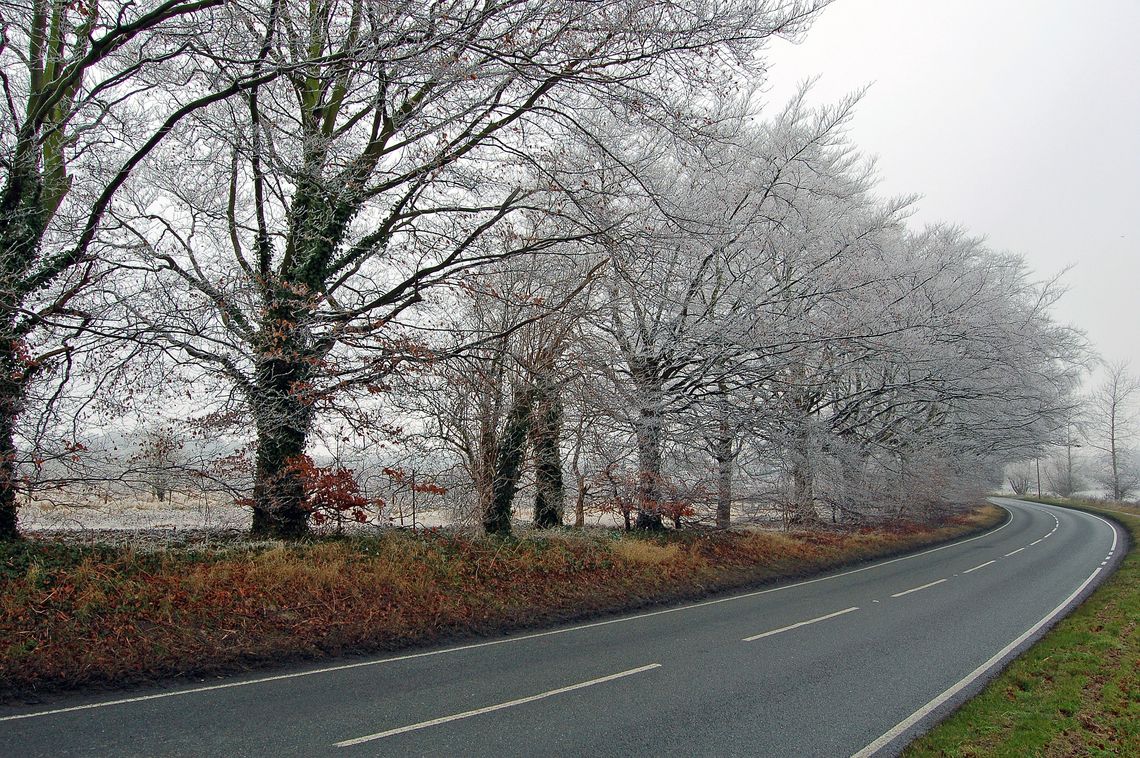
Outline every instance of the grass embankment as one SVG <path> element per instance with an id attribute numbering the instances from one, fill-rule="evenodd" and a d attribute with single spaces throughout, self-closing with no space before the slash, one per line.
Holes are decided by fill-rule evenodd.
<path id="1" fill-rule="evenodd" d="M 945 722 L 911 745 L 903 755 L 913 758 L 921 756 L 1140 756 L 1140 593 L 1140 553 L 1133 547 L 1118 569 L 1085 603 L 1055 626 L 1040 642 L 1010 664 L 979 696 L 971 700 Z M 1038 501 L 1108 513 L 1129 528 L 1134 547 L 1140 539 L 1140 509 L 1114 504 L 1100 509 L 1089 503 L 1046 499 Z"/>
<path id="2" fill-rule="evenodd" d="M 580 618 L 818 572 L 959 537 L 998 524 L 1005 512 L 987 506 L 934 528 L 909 527 L 849 533 L 675 532 L 651 537 L 608 532 L 567 532 L 505 540 L 487 539 L 440 532 L 391 532 L 372 537 L 207 549 L 190 547 L 147 551 L 30 539 L 0 548 L 0 697 L 24 696 L 37 691 L 92 685 L 114 685 L 156 678 L 237 671 L 268 662 L 317 657 L 351 651 L 375 651 Z"/>

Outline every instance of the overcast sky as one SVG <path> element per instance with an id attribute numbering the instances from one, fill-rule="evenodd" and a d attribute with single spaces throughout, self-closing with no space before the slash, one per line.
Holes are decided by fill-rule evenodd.
<path id="1" fill-rule="evenodd" d="M 799 44 L 778 43 L 770 49 L 769 101 L 777 105 L 788 98 L 803 78 L 820 75 L 811 100 L 827 103 L 865 85 L 872 85 L 860 104 L 849 135 L 861 151 L 878 156 L 882 194 L 922 194 L 914 223 L 950 221 L 986 237 L 993 248 L 1020 253 L 1042 277 L 1074 266 L 1065 278 L 1070 290 L 1056 311 L 1060 320 L 1082 327 L 1105 359 L 1130 359 L 1134 373 L 1140 366 L 1140 0 L 836 0 Z"/>

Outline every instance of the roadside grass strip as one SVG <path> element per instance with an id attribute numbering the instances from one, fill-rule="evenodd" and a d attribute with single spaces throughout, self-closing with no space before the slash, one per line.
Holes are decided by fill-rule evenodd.
<path id="1" fill-rule="evenodd" d="M 1134 547 L 1140 536 L 1140 517 L 1116 505 L 1102 509 L 1060 500 L 1039 500 L 1048 504 L 1075 507 L 1095 513 L 1108 513 L 1126 526 L 1132 537 L 1130 549 L 1115 574 L 1035 645 L 1014 661 L 976 697 L 966 703 L 946 721 L 905 748 L 904 757 L 943 756 L 949 758 L 979 758 L 983 756 L 1140 756 L 1140 555 Z"/>
<path id="2" fill-rule="evenodd" d="M 681 601 L 727 602 L 741 595 L 704 600 L 709 594 L 787 580 L 822 581 L 818 574 L 873 560 L 889 563 L 962 544 L 1004 527 L 1004 510 L 988 505 L 933 527 L 902 524 L 892 529 L 810 533 L 684 531 L 659 535 L 567 530 L 503 540 L 432 531 L 297 543 L 175 548 L 146 552 L 109 545 L 81 546 L 58 540 L 26 540 L 0 549 L 0 700 L 76 687 L 141 683 L 161 678 L 216 675 L 354 652 L 379 653 L 440 642 L 530 629 L 658 605 L 650 614 L 679 612 L 686 606 L 660 607 Z M 499 638 L 474 645 L 503 644 Z"/>

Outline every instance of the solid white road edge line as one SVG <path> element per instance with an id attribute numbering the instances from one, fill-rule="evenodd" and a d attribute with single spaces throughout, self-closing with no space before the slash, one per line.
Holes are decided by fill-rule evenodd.
<path id="1" fill-rule="evenodd" d="M 996 558 L 995 560 L 991 560 L 962 572 L 963 574 L 967 574 L 985 567 L 992 564 L 996 563 Z"/>
<path id="2" fill-rule="evenodd" d="M 1000 526 L 977 536 L 844 572 L 767 589 L 613 619 L 495 640 L 348 664 L 342 664 L 305 671 L 256 678 L 242 681 L 196 687 L 187 689 L 1 717 L 0 722 L 11 721 L 167 698 L 298 678 L 321 674 L 374 666 L 512 643 L 622 623 L 770 594 L 863 572 L 966 544 L 996 534 L 1013 522 L 1013 512 L 1001 505 L 1011 516 Z"/>
<path id="3" fill-rule="evenodd" d="M 829 614 L 783 627 L 745 638 L 741 641 L 749 642 L 774 635 L 801 627 L 833 618 L 855 611 L 859 610 L 859 607 L 851 607 Z"/>
<path id="4" fill-rule="evenodd" d="M 1033 635 L 1057 618 L 1071 602 L 1083 592 L 1104 569 L 1098 566 L 1077 589 L 1041 620 L 965 677 L 933 699 L 855 754 L 850 758 L 868 758 L 902 734 L 972 683 Z M 1088 513 L 1108 525 L 1113 535 L 1113 549 L 1117 543 L 1118 535 L 1116 527 L 1106 520 Z"/>
<path id="5" fill-rule="evenodd" d="M 557 695 L 626 677 L 661 667 L 660 663 L 654 663 L 602 677 L 498 704 L 439 718 L 335 743 L 336 747 L 343 748 L 403 733 L 417 730 L 525 704 Z"/>
<path id="6" fill-rule="evenodd" d="M 1044 618 L 962 679 L 858 752 L 853 754 L 852 758 L 868 758 L 936 709 L 987 671 L 1018 646 L 1052 620 L 1095 579 L 1102 570 L 1099 566 L 1074 592 Z"/>
<path id="7" fill-rule="evenodd" d="M 916 587 L 897 593 L 891 595 L 892 598 L 896 598 L 934 586 L 942 583 L 948 581 L 948 580 L 944 578 Z"/>

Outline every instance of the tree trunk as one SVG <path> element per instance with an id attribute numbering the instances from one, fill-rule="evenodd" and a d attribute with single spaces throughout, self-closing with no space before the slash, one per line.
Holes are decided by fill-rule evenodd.
<path id="1" fill-rule="evenodd" d="M 718 465 L 718 485 L 716 515 L 716 524 L 718 528 L 727 529 L 731 523 L 731 514 L 733 479 L 735 457 L 733 453 L 733 440 L 727 420 L 722 418 L 719 426 L 715 449 L 715 458 Z"/>
<path id="2" fill-rule="evenodd" d="M 637 515 L 635 527 L 639 529 L 658 530 L 665 528 L 660 510 L 663 420 L 662 393 L 655 379 L 656 373 L 649 364 L 635 367 L 634 374 L 641 402 L 638 410 L 639 416 L 636 426 L 636 436 L 638 448 Z"/>
<path id="3" fill-rule="evenodd" d="M 1123 500 L 1118 465 L 1116 420 L 1116 406 L 1114 401 L 1110 416 L 1109 435 L 1111 474 L 1113 497 L 1114 502 Z"/>
<path id="4" fill-rule="evenodd" d="M 18 399 L 5 394 L 0 396 L 0 541 L 13 541 L 19 539 L 17 507 L 18 482 L 15 462 L 16 458 L 16 450 L 14 438 L 14 428 L 18 412 Z M 6 386 L 10 382 L 0 382 Z M 1 391 L 9 389 L 5 387 Z"/>
<path id="5" fill-rule="evenodd" d="M 789 520 L 790 524 L 796 526 L 810 526 L 818 523 L 819 519 L 814 500 L 814 483 L 810 466 L 807 461 L 795 461 L 792 474 L 793 482 L 792 508 Z"/>
<path id="6" fill-rule="evenodd" d="M 638 453 L 637 505 L 638 511 L 635 526 L 639 529 L 659 530 L 664 528 L 660 507 L 661 457 L 661 418 L 656 408 L 646 407 L 640 410 L 640 422 L 637 435 Z"/>
<path id="7" fill-rule="evenodd" d="M 18 145 L 0 196 L 0 281 L 4 286 L 0 294 L 0 309 L 4 313 L 3 326 L 0 330 L 0 542 L 19 539 L 17 510 L 18 480 L 16 462 L 15 427 L 20 414 L 24 410 L 25 390 L 30 364 L 20 348 L 22 344 L 12 321 L 22 308 L 23 294 L 17 287 L 36 259 L 48 216 L 42 204 L 43 184 L 38 172 L 36 150 L 33 143 Z"/>
<path id="8" fill-rule="evenodd" d="M 304 387 L 309 377 L 309 364 L 302 360 L 276 356 L 260 360 L 257 373 L 258 382 L 252 402 L 257 426 L 257 441 L 252 533 L 254 537 L 272 539 L 297 539 L 305 536 L 309 530 L 305 490 L 297 465 L 305 453 L 313 415 L 311 401 L 304 394 Z"/>
<path id="9" fill-rule="evenodd" d="M 475 451 L 472 457 L 472 476 L 478 507 L 478 513 L 485 514 L 489 512 L 493 499 L 493 487 L 498 438 L 496 434 L 495 411 L 487 407 L 486 398 L 482 398 L 479 419 L 479 429 Z"/>
<path id="10" fill-rule="evenodd" d="M 586 496 L 588 492 L 588 488 L 585 482 L 584 478 L 579 479 L 575 507 L 575 519 L 574 526 L 579 528 L 584 527 L 585 523 L 584 505 Z"/>
<path id="11" fill-rule="evenodd" d="M 564 512 L 564 491 L 560 445 L 563 408 L 556 383 L 548 378 L 541 378 L 537 386 L 536 405 L 532 430 L 536 493 L 535 497 L 534 522 L 537 528 L 548 528 L 562 525 Z"/>
<path id="12" fill-rule="evenodd" d="M 502 536 L 510 535 L 513 498 L 516 492 L 526 445 L 526 440 L 533 402 L 531 390 L 519 388 L 515 391 L 513 401 L 497 449 L 491 501 L 483 516 L 483 525 L 486 533 Z"/>
<path id="13" fill-rule="evenodd" d="M 793 452 L 792 471 L 792 481 L 793 487 L 791 507 L 788 519 L 789 525 L 802 528 L 818 525 L 819 517 L 815 504 L 814 479 L 811 464 L 810 431 L 805 420 L 803 427 L 796 435 L 796 448 Z"/>

